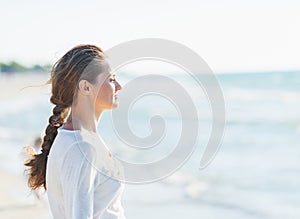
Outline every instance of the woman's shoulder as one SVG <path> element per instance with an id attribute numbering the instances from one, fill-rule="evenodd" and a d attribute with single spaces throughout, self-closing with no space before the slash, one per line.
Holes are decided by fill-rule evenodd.
<path id="1" fill-rule="evenodd" d="M 98 140 L 95 136 L 85 131 L 79 130 L 70 130 L 58 128 L 58 134 L 56 138 L 54 143 L 58 145 L 58 147 L 65 148 L 63 149 L 68 150 L 68 154 L 71 151 L 75 152 L 73 153 L 79 152 L 83 152 L 87 154 L 93 154 L 95 151 L 95 149 L 100 142 Z"/>
<path id="2" fill-rule="evenodd" d="M 101 168 L 108 165 L 105 163 L 110 163 L 111 158 L 109 158 L 109 151 L 107 147 L 101 137 L 95 133 L 80 130 L 74 131 L 64 130 L 60 130 L 57 137 L 60 145 L 55 145 L 61 148 L 56 152 L 59 152 L 63 161 L 63 163 L 70 163 L 79 162 L 83 163 L 87 162 L 95 164 L 99 168 Z"/>
<path id="3" fill-rule="evenodd" d="M 87 158 L 91 160 L 94 160 L 96 155 L 96 149 L 95 145 L 91 144 L 92 143 L 84 140 L 74 141 L 73 143 L 68 149 L 68 150 L 65 156 L 71 159 L 83 159 Z"/>

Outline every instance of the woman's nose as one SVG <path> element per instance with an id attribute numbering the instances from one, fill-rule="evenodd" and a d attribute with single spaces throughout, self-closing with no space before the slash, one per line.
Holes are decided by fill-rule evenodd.
<path id="1" fill-rule="evenodd" d="M 122 87 L 119 82 L 116 81 L 116 85 L 114 86 L 116 86 L 116 90 L 121 90 L 122 88 Z"/>

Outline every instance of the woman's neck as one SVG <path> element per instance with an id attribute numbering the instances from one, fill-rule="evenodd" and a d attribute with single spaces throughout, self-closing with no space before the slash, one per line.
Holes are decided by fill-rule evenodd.
<path id="1" fill-rule="evenodd" d="M 85 130 L 93 132 L 97 132 L 97 125 L 102 113 L 97 113 L 95 116 L 95 112 L 92 112 L 88 110 L 82 111 L 84 110 L 73 109 L 72 108 L 69 116 L 67 120 L 64 124 L 63 126 L 65 129 L 72 130 Z"/>

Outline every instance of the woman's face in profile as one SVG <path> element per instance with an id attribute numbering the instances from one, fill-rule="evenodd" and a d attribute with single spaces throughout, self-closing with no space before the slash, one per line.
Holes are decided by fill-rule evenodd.
<path id="1" fill-rule="evenodd" d="M 112 109 L 117 107 L 118 105 L 118 99 L 117 92 L 122 89 L 122 87 L 118 82 L 114 73 L 108 72 L 104 73 L 100 73 L 97 77 L 97 78 L 95 86 L 96 95 L 95 102 L 95 110 L 99 112 L 100 111 Z"/>

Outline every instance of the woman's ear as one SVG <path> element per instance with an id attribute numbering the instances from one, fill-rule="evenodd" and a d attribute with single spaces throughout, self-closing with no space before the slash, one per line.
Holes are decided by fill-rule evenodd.
<path id="1" fill-rule="evenodd" d="M 92 86 L 91 83 L 90 83 L 86 80 L 80 80 L 79 83 L 79 92 L 84 95 L 90 95 L 92 90 Z"/>

